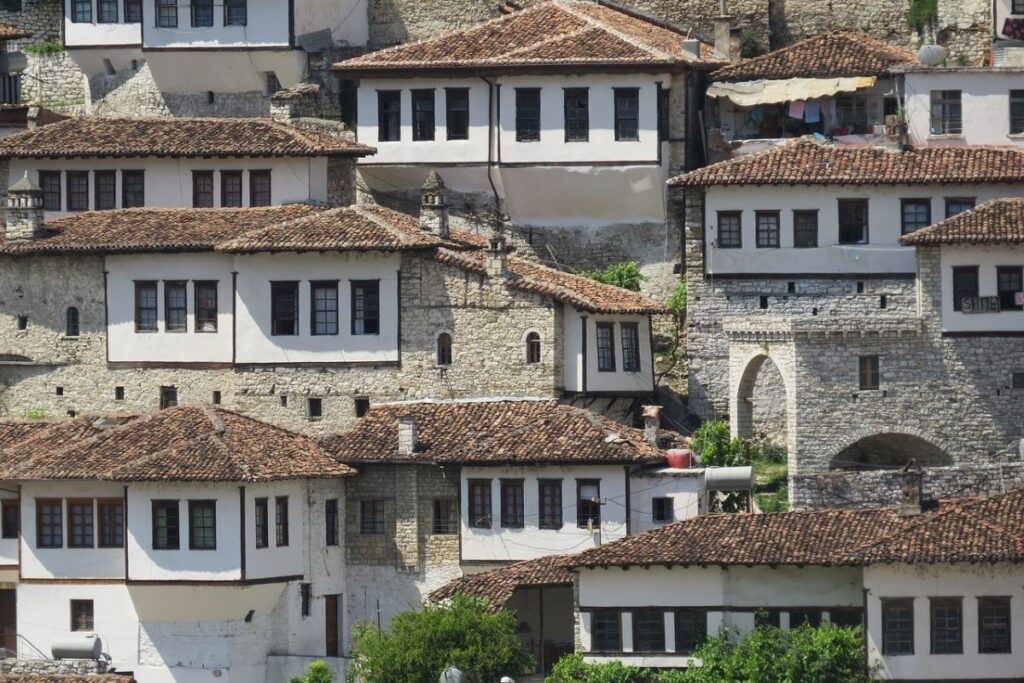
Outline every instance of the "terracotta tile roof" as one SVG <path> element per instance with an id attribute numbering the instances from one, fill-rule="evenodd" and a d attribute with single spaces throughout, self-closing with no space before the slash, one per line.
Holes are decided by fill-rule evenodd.
<path id="1" fill-rule="evenodd" d="M 991 200 L 972 209 L 901 237 L 901 244 L 921 246 L 945 244 L 1024 244 L 1024 199 L 1016 198 Z"/>
<path id="2" fill-rule="evenodd" d="M 266 118 L 134 118 L 76 117 L 13 135 L 0 141 L 0 157 L 43 158 L 116 157 L 212 157 L 235 156 L 278 157 L 363 156 L 375 153 L 373 148 L 324 132 L 295 127 Z"/>
<path id="3" fill-rule="evenodd" d="M 180 406 L 131 420 L 121 425 L 98 431 L 84 432 L 78 438 L 56 441 L 51 438 L 40 438 L 6 448 L 0 454 L 0 478 L 8 480 L 41 480 L 92 479 L 118 481 L 190 481 L 255 482 L 292 479 L 337 477 L 355 473 L 347 466 L 339 463 L 311 439 L 229 411 L 193 406 Z"/>
<path id="4" fill-rule="evenodd" d="M 0 40 L 10 40 L 28 38 L 33 35 L 32 31 L 25 29 L 6 23 L 0 22 Z"/>
<path id="5" fill-rule="evenodd" d="M 340 71 L 385 74 L 389 72 L 466 69 L 487 70 L 528 69 L 532 68 L 650 66 L 674 67 L 680 65 L 718 65 L 724 63 L 714 57 L 712 47 L 702 43 L 700 60 L 688 55 L 682 47 L 687 32 L 603 4 L 580 0 L 553 0 L 467 28 L 443 34 L 437 37 L 374 52 L 335 64 L 333 68 Z"/>
<path id="6" fill-rule="evenodd" d="M 711 165 L 668 180 L 671 186 L 800 185 L 875 185 L 1019 183 L 1024 179 L 1024 150 L 993 147 L 922 147 L 900 152 L 872 146 L 835 145 L 802 138 L 760 153 L 746 155 Z"/>
<path id="7" fill-rule="evenodd" d="M 544 586 L 571 586 L 573 578 L 571 567 L 575 557 L 571 555 L 555 555 L 518 563 L 486 572 L 464 576 L 454 580 L 431 593 L 429 599 L 435 602 L 445 601 L 458 593 L 486 600 L 495 611 L 504 607 L 517 589 Z"/>
<path id="8" fill-rule="evenodd" d="M 93 426 L 93 422 L 84 418 L 75 418 L 60 420 L 14 420 L 0 422 L 0 452 L 10 448 L 26 448 L 55 449 L 98 433 L 99 429 Z M 0 455 L 0 466 L 6 461 Z"/>
<path id="9" fill-rule="evenodd" d="M 826 78 L 885 75 L 892 66 L 918 63 L 918 59 L 912 52 L 887 44 L 860 31 L 844 30 L 820 34 L 766 54 L 718 70 L 711 75 L 713 81 L 725 81 L 780 80 L 794 78 Z"/>
<path id="10" fill-rule="evenodd" d="M 578 567 L 677 565 L 863 565 L 879 563 L 921 563 L 997 561 L 1024 562 L 1024 490 L 986 499 L 946 500 L 918 516 L 900 517 L 895 508 L 884 508 L 764 514 L 712 515 L 694 518 L 580 553 L 572 564 Z"/>
<path id="11" fill-rule="evenodd" d="M 381 404 L 373 407 L 347 432 L 326 438 L 320 443 L 340 460 L 346 462 L 373 462 L 377 461 L 494 464 L 586 463 L 663 463 L 664 453 L 645 441 L 641 430 L 630 428 L 585 410 L 561 404 L 555 400 L 495 399 L 464 401 L 433 401 Z M 417 450 L 411 455 L 398 453 L 398 421 L 405 416 L 414 416 L 417 428 Z"/>

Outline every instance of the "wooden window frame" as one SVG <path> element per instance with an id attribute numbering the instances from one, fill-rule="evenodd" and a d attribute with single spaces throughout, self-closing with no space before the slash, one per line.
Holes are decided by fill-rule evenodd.
<path id="1" fill-rule="evenodd" d="M 900 219 L 901 235 L 905 235 L 932 224 L 932 202 L 931 198 L 902 198 L 900 201 Z M 926 210 L 925 224 L 908 229 L 906 210 L 910 206 L 924 207 Z"/>
<path id="2" fill-rule="evenodd" d="M 589 142 L 590 124 L 590 113 L 589 87 L 568 87 L 563 89 L 563 120 L 564 142 L 568 143 Z"/>
<path id="3" fill-rule="evenodd" d="M 174 334 L 188 333 L 188 280 L 165 280 L 163 284 L 164 296 L 164 332 Z M 172 306 L 171 298 L 173 293 L 181 292 L 181 306 Z M 181 311 L 183 315 L 181 322 L 172 324 L 172 311 Z"/>
<path id="4" fill-rule="evenodd" d="M 1013 616 L 1012 601 L 1011 596 L 977 596 L 978 654 L 1012 654 L 1013 637 L 1012 620 Z M 986 607 L 997 606 L 1006 608 L 1006 619 L 1005 648 L 998 648 L 986 647 L 986 633 L 985 618 L 982 613 Z"/>
<path id="5" fill-rule="evenodd" d="M 781 211 L 775 210 L 755 210 L 755 247 L 759 249 L 777 249 L 781 247 Z M 767 226 L 762 231 L 762 219 L 774 219 L 774 228 Z M 761 241 L 764 235 L 765 240 Z"/>
<path id="6" fill-rule="evenodd" d="M 219 304 L 218 289 L 219 282 L 214 280 L 195 280 L 193 284 L 194 314 L 194 332 L 198 334 L 208 334 L 217 333 L 218 329 Z M 211 308 L 203 304 L 201 292 L 212 292 L 212 318 L 208 314 Z M 213 328 L 203 329 L 211 323 Z"/>
<path id="7" fill-rule="evenodd" d="M 369 336 L 381 334 L 380 279 L 366 279 L 364 280 L 350 280 L 350 297 L 351 335 Z M 361 289 L 365 290 L 362 296 L 361 310 L 356 291 Z M 362 330 L 357 332 L 357 322 L 362 322 Z M 367 325 L 370 321 L 374 325 Z"/>
<path id="8" fill-rule="evenodd" d="M 708 610 L 699 608 L 682 608 L 676 607 L 673 616 L 675 630 L 675 652 L 679 654 L 690 655 L 706 641 L 708 636 L 707 622 Z M 696 633 L 696 638 L 684 640 L 681 636 L 688 631 Z M 685 621 L 685 617 L 694 617 L 694 623 L 688 625 Z M 700 627 L 701 621 L 703 628 Z"/>
<path id="9" fill-rule="evenodd" d="M 863 198 L 837 198 L 837 212 L 838 244 L 843 245 L 865 245 L 870 243 L 870 203 L 869 199 Z M 863 222 L 861 228 L 863 232 L 862 239 L 855 241 L 848 240 L 843 238 L 844 226 L 843 216 L 845 208 L 851 206 L 863 206 Z"/>
<path id="10" fill-rule="evenodd" d="M 179 17 L 177 0 L 155 0 L 155 17 L 156 27 L 165 29 L 172 28 L 178 28 L 179 22 Z"/>
<path id="11" fill-rule="evenodd" d="M 809 248 L 817 248 L 819 245 L 819 232 L 820 228 L 819 217 L 819 210 L 815 209 L 802 209 L 798 210 L 793 210 L 793 246 L 798 249 Z M 808 218 L 813 216 L 813 240 L 808 240 L 805 238 L 801 238 L 802 232 L 807 232 L 807 226 L 800 226 L 801 218 Z"/>
<path id="12" fill-rule="evenodd" d="M 275 496 L 275 547 L 288 547 L 290 542 L 289 500 L 289 496 Z"/>
<path id="13" fill-rule="evenodd" d="M 606 372 L 613 373 L 617 371 L 615 344 L 615 322 L 595 322 L 595 340 L 597 368 L 598 372 Z"/>
<path id="14" fill-rule="evenodd" d="M 58 498 L 36 498 L 35 502 L 36 512 L 36 548 L 45 549 L 64 548 L 64 511 L 63 500 Z M 45 526 L 43 520 L 44 508 L 56 506 L 57 510 L 55 521 Z M 51 528 L 50 542 L 44 542 L 44 532 L 45 528 Z M 51 520 L 54 519 L 51 513 Z M 52 530 L 56 527 L 55 532 Z"/>
<path id="15" fill-rule="evenodd" d="M 876 391 L 880 389 L 881 381 L 880 355 L 874 354 L 858 355 L 858 383 L 860 391 Z"/>
<path id="16" fill-rule="evenodd" d="M 43 207 L 45 211 L 50 211 L 59 212 L 63 210 L 63 184 L 61 176 L 61 171 L 47 170 L 38 171 L 40 187 L 43 193 Z"/>
<path id="17" fill-rule="evenodd" d="M 915 652 L 915 629 L 914 598 L 882 598 L 880 607 L 882 647 L 882 655 L 887 656 L 913 656 Z M 909 631 L 909 649 L 896 651 L 891 648 L 895 647 L 890 641 L 888 634 L 886 610 L 891 608 L 907 610 L 909 617 Z"/>
<path id="18" fill-rule="evenodd" d="M 436 137 L 436 90 L 432 88 L 415 88 L 410 90 L 412 135 L 412 141 L 434 141 Z"/>
<path id="19" fill-rule="evenodd" d="M 271 311 L 270 330 L 271 336 L 298 336 L 300 327 L 300 281 L 271 281 Z M 291 331 L 284 331 L 283 324 L 286 319 L 283 315 L 284 311 L 278 305 L 278 298 L 290 295 L 292 303 L 291 307 L 293 314 L 291 321 Z"/>
<path id="20" fill-rule="evenodd" d="M 65 331 L 64 336 L 67 338 L 75 338 L 79 337 L 81 332 L 80 323 L 80 313 L 78 307 L 71 306 L 66 309 L 65 316 Z"/>
<path id="21" fill-rule="evenodd" d="M 601 480 L 594 478 L 576 479 L 577 523 L 577 528 L 584 528 L 592 527 L 596 529 L 600 528 L 602 516 L 602 513 L 600 500 Z M 597 502 L 582 499 L 582 487 L 590 485 L 595 485 L 598 491 Z M 597 514 L 585 514 L 584 509 L 590 509 L 590 506 L 594 506 Z M 586 522 L 592 520 L 590 524 Z"/>
<path id="22" fill-rule="evenodd" d="M 611 608 L 599 608 L 589 610 L 591 618 L 591 652 L 598 653 L 618 653 L 623 651 L 623 643 L 622 610 Z M 608 623 L 615 623 L 615 648 L 610 648 L 601 646 L 598 641 L 603 640 L 603 636 L 599 635 L 598 624 L 598 616 L 607 618 Z"/>
<path id="23" fill-rule="evenodd" d="M 718 211 L 716 224 L 718 237 L 717 242 L 717 247 L 721 249 L 738 249 L 742 248 L 742 228 L 743 224 L 742 217 L 742 211 Z M 736 219 L 736 229 L 735 233 L 736 239 L 735 244 L 731 239 L 727 244 L 723 240 L 723 219 Z M 730 227 L 729 233 L 731 237 L 733 233 Z"/>
<path id="24" fill-rule="evenodd" d="M 500 528 L 525 529 L 525 481 L 521 479 L 509 479 L 503 478 L 499 480 L 500 504 Z"/>
<path id="25" fill-rule="evenodd" d="M 152 531 L 151 546 L 152 550 L 169 551 L 181 550 L 181 530 L 180 499 L 152 499 L 151 504 L 151 511 Z M 158 545 L 159 518 L 158 509 L 174 510 L 175 523 L 173 540 L 168 532 L 168 539 L 166 545 Z M 172 529 L 169 523 L 166 528 Z"/>
<path id="26" fill-rule="evenodd" d="M 223 15 L 223 22 L 224 26 L 246 26 L 248 22 L 248 9 L 247 0 L 224 0 Z"/>
<path id="27" fill-rule="evenodd" d="M 325 546 L 338 546 L 340 543 L 339 499 L 335 498 L 325 500 L 324 508 L 325 512 Z"/>
<path id="28" fill-rule="evenodd" d="M 310 335 L 315 336 L 336 336 L 340 334 L 340 292 L 338 280 L 315 280 L 310 282 Z M 333 291 L 333 309 L 328 307 L 318 310 L 319 301 L 317 297 L 318 290 Z M 318 317 L 320 313 L 328 314 L 324 322 L 324 331 L 318 331 Z M 333 328 L 329 318 L 333 312 Z M 331 299 L 324 299 L 325 304 L 329 304 Z"/>
<path id="29" fill-rule="evenodd" d="M 145 171 L 132 169 L 131 170 L 121 170 L 121 204 L 122 208 L 140 208 L 145 206 Z M 138 188 L 129 190 L 129 185 L 138 182 Z M 140 195 L 140 200 L 136 200 L 135 194 Z"/>
<path id="30" fill-rule="evenodd" d="M 216 499 L 188 499 L 189 550 L 204 551 L 215 551 L 217 548 L 217 522 Z M 196 528 L 194 514 L 197 510 L 209 508 L 213 510 L 212 521 L 212 530 L 213 534 L 212 545 L 208 545 L 199 542 L 199 540 L 196 536 Z"/>
<path id="31" fill-rule="evenodd" d="M 929 132 L 933 136 L 954 136 L 963 134 L 963 94 L 961 89 L 936 89 L 929 92 L 930 110 Z M 954 110 L 958 110 L 958 114 L 954 116 Z"/>
<path id="32" fill-rule="evenodd" d="M 458 88 L 445 88 L 446 126 L 446 139 L 450 141 L 461 141 L 469 139 L 470 121 L 470 89 L 463 87 Z M 459 120 L 464 116 L 465 121 Z M 461 106 L 464 101 L 465 107 Z"/>
<path id="33" fill-rule="evenodd" d="M 65 508 L 67 535 L 67 547 L 77 549 L 94 548 L 96 544 L 96 508 L 94 499 L 88 498 L 71 498 L 66 500 Z M 87 510 L 88 523 L 79 524 L 75 518 L 75 513 L 78 509 Z M 76 535 L 82 535 L 82 541 L 76 540 Z"/>
<path id="34" fill-rule="evenodd" d="M 221 188 L 220 197 L 220 206 L 227 208 L 240 208 L 244 206 L 243 171 L 239 170 L 220 170 L 220 184 Z M 235 185 L 237 190 L 232 189 L 229 185 Z"/>
<path id="35" fill-rule="evenodd" d="M 652 510 L 651 512 L 652 522 L 656 524 L 667 524 L 675 522 L 674 499 L 666 496 L 661 496 L 652 498 Z"/>
<path id="36" fill-rule="evenodd" d="M 640 343 L 639 324 L 634 322 L 625 322 L 619 324 L 620 330 L 620 342 L 622 361 L 622 371 L 628 373 L 639 373 L 642 369 L 642 355 L 640 351 Z M 631 336 L 632 338 L 627 345 L 627 339 Z"/>
<path id="37" fill-rule="evenodd" d="M 996 267 L 996 292 L 1000 299 L 1000 312 L 1016 312 L 1024 310 L 1024 306 L 1017 305 L 1015 302 L 1015 294 L 1024 292 L 1024 266 L 1016 265 L 1002 265 Z M 1003 289 L 1004 276 L 1016 276 L 1018 283 L 1018 287 L 1007 289 Z"/>
<path id="38" fill-rule="evenodd" d="M 626 87 L 622 88 L 613 88 L 614 139 L 618 142 L 638 142 L 640 138 L 640 89 L 635 87 Z M 629 106 L 629 110 L 625 111 L 620 106 L 624 107 Z"/>
<path id="39" fill-rule="evenodd" d="M 161 410 L 177 406 L 178 404 L 178 400 L 177 387 L 173 385 L 164 385 L 159 387 L 160 393 L 160 408 Z"/>
<path id="40" fill-rule="evenodd" d="M 459 510 L 457 498 L 438 498 L 433 500 L 433 504 L 432 535 L 454 535 L 459 533 L 459 525 L 458 514 Z"/>
<path id="41" fill-rule="evenodd" d="M 467 479 L 467 494 L 468 526 L 475 529 L 493 529 L 493 502 L 492 479 Z M 481 494 L 478 498 L 476 494 L 478 490 Z"/>
<path id="42" fill-rule="evenodd" d="M 95 630 L 95 623 L 94 600 L 90 599 L 71 599 L 69 604 L 70 610 L 70 632 L 91 632 Z"/>
<path id="43" fill-rule="evenodd" d="M 563 479 L 538 479 L 538 528 L 546 530 L 561 530 L 564 525 L 563 490 Z M 554 495 L 547 494 L 552 491 Z"/>
<path id="44" fill-rule="evenodd" d="M 535 331 L 531 331 L 527 333 L 525 340 L 525 362 L 529 365 L 535 365 L 540 363 L 542 359 L 542 344 L 540 334 Z"/>
<path id="45" fill-rule="evenodd" d="M 125 518 L 124 500 L 120 498 L 97 499 L 96 512 L 98 533 L 97 542 L 97 548 L 124 548 Z M 120 510 L 120 525 L 117 524 L 117 515 L 110 516 L 109 510 Z M 108 535 L 111 540 L 107 541 Z"/>
<path id="46" fill-rule="evenodd" d="M 200 27 L 205 28 L 214 26 L 214 4 L 213 0 L 190 0 L 190 21 L 192 27 Z M 202 2 L 204 13 L 208 15 L 204 17 L 198 17 L 200 6 Z"/>
<path id="47" fill-rule="evenodd" d="M 386 504 L 385 499 L 375 498 L 373 499 L 363 499 L 359 501 L 359 531 L 360 535 L 382 536 L 386 534 Z"/>
<path id="48" fill-rule="evenodd" d="M 256 549 L 261 549 L 269 547 L 269 497 L 259 497 L 254 499 L 254 544 Z"/>
<path id="49" fill-rule="evenodd" d="M 0 502 L 0 538 L 7 539 L 18 539 L 20 536 L 20 499 L 5 499 Z"/>
<path id="50" fill-rule="evenodd" d="M 635 608 L 631 612 L 633 643 L 633 652 L 654 654 L 666 652 L 665 610 L 657 608 L 645 607 L 647 608 Z M 650 623 L 657 625 L 654 635 L 660 630 L 660 646 L 655 642 L 641 645 L 640 640 L 641 629 L 640 622 L 642 618 L 650 618 Z"/>
<path id="51" fill-rule="evenodd" d="M 951 294 L 953 311 L 962 311 L 962 300 L 965 298 L 973 298 L 979 296 L 980 281 L 980 271 L 979 266 L 969 265 L 963 265 L 959 266 L 953 266 L 951 270 Z M 966 296 L 958 296 L 957 279 L 959 274 L 973 277 L 974 284 L 971 290 L 973 293 Z"/>
<path id="52" fill-rule="evenodd" d="M 377 142 L 397 142 L 401 140 L 402 90 L 387 89 L 389 90 L 377 90 L 377 115 L 378 122 Z"/>
<path id="53" fill-rule="evenodd" d="M 89 188 L 89 171 L 74 170 L 65 172 L 65 179 L 67 198 L 67 212 L 73 212 L 88 211 L 90 207 Z M 81 182 L 80 186 L 73 190 L 73 183 Z M 84 201 L 83 203 L 81 195 L 84 186 Z"/>
<path id="54" fill-rule="evenodd" d="M 962 597 L 929 597 L 929 640 L 930 646 L 929 651 L 931 655 L 964 655 L 964 614 Z M 945 609 L 954 609 L 957 615 L 955 627 L 947 625 L 943 626 L 937 622 L 942 619 L 938 612 Z M 943 645 L 947 640 L 938 638 L 943 630 L 958 634 L 958 646 Z M 948 643 L 952 644 L 955 639 L 949 638 Z"/>
<path id="55" fill-rule="evenodd" d="M 141 23 L 142 19 L 142 0 L 124 0 L 124 23 Z"/>
<path id="56" fill-rule="evenodd" d="M 437 334 L 436 345 L 435 362 L 438 367 L 449 367 L 453 364 L 454 354 L 454 343 L 453 336 L 450 332 L 444 331 Z"/>
<path id="57" fill-rule="evenodd" d="M 515 88 L 515 98 L 514 102 L 515 112 L 515 142 L 520 143 L 541 142 L 543 121 L 542 116 L 542 89 L 537 87 L 526 87 L 524 88 Z M 534 97 L 536 104 L 535 108 L 533 104 Z"/>
<path id="58" fill-rule="evenodd" d="M 191 176 L 192 180 L 192 208 L 213 208 L 216 206 L 215 199 L 215 186 L 214 171 L 210 170 L 192 170 Z M 209 189 L 204 189 L 199 186 L 208 180 L 209 184 Z"/>
<path id="59" fill-rule="evenodd" d="M 273 196 L 272 173 L 271 169 L 255 169 L 249 171 L 249 207 L 267 207 L 273 205 Z M 263 180 L 267 181 L 265 191 L 257 188 L 257 184 Z"/>
<path id="60" fill-rule="evenodd" d="M 944 197 L 944 204 L 945 217 L 950 218 L 961 213 L 972 210 L 977 206 L 977 197 L 958 196 L 956 197 Z M 963 208 L 955 212 L 951 212 L 951 207 L 955 205 L 963 205 Z"/>
<path id="61" fill-rule="evenodd" d="M 112 210 L 117 208 L 117 172 L 114 170 L 96 170 L 93 174 L 95 205 L 95 210 Z M 101 182 L 107 182 L 108 180 L 112 185 L 108 188 L 101 188 Z"/>

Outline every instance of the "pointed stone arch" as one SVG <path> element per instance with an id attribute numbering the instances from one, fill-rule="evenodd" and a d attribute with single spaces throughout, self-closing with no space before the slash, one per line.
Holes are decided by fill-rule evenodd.
<path id="1" fill-rule="evenodd" d="M 795 384 L 792 346 L 787 344 L 742 344 L 734 343 L 730 350 L 730 425 L 733 436 L 749 438 L 755 434 L 758 424 L 763 424 L 767 418 L 774 425 L 776 441 L 792 454 L 795 443 Z"/>

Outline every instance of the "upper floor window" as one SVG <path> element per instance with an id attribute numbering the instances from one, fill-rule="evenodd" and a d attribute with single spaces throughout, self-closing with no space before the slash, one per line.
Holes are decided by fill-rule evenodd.
<path id="1" fill-rule="evenodd" d="M 818 210 L 793 210 L 794 232 L 794 248 L 814 248 L 818 246 Z"/>
<path id="2" fill-rule="evenodd" d="M 1024 14 L 1024 0 L 1012 0 L 1012 8 L 1011 10 L 1012 14 Z"/>
<path id="3" fill-rule="evenodd" d="M 520 479 L 501 479 L 501 528 L 524 528 L 524 481 Z"/>
<path id="4" fill-rule="evenodd" d="M 458 533 L 458 503 L 456 499 L 452 498 L 445 498 L 433 500 L 433 512 L 432 533 L 439 535 L 453 534 Z"/>
<path id="5" fill-rule="evenodd" d="M 209 208 L 214 207 L 214 184 L 213 171 L 192 171 L 192 181 L 193 207 L 198 208 Z"/>
<path id="6" fill-rule="evenodd" d="M 541 362 L 541 341 L 539 333 L 535 332 L 529 332 L 526 337 L 525 343 L 526 347 L 525 352 L 527 364 L 536 364 Z"/>
<path id="7" fill-rule="evenodd" d="M 225 0 L 224 7 L 224 26 L 243 26 L 247 25 L 247 0 Z"/>
<path id="8" fill-rule="evenodd" d="M 352 335 L 375 335 L 380 333 L 379 280 L 352 280 L 351 285 L 352 327 Z"/>
<path id="9" fill-rule="evenodd" d="M 614 88 L 615 141 L 639 141 L 639 88 Z"/>
<path id="10" fill-rule="evenodd" d="M 298 334 L 298 301 L 299 293 L 298 282 L 271 282 L 271 335 L 276 336 L 293 336 Z"/>
<path id="11" fill-rule="evenodd" d="M 58 548 L 63 547 L 63 510 L 62 501 L 58 499 L 51 500 L 45 499 L 36 499 L 36 506 L 37 548 Z"/>
<path id="12" fill-rule="evenodd" d="M 65 336 L 70 337 L 79 337 L 80 331 L 79 310 L 75 307 L 69 307 L 66 312 L 66 323 Z"/>
<path id="13" fill-rule="evenodd" d="M 905 199 L 901 200 L 901 233 L 905 235 L 927 226 L 931 224 L 931 200 L 926 198 L 919 199 Z"/>
<path id="14" fill-rule="evenodd" d="M 839 199 L 838 204 L 839 228 L 839 244 L 868 244 L 868 199 Z"/>
<path id="15" fill-rule="evenodd" d="M 275 539 L 277 547 L 289 546 L 289 500 L 288 496 L 277 496 L 275 500 Z"/>
<path id="16" fill-rule="evenodd" d="M 467 140 L 469 125 L 469 88 L 446 88 L 446 134 L 448 140 Z"/>
<path id="17" fill-rule="evenodd" d="M 396 90 L 377 91 L 378 101 L 378 141 L 400 141 L 401 119 L 401 90 Z"/>
<path id="18" fill-rule="evenodd" d="M 312 304 L 311 327 L 311 335 L 338 335 L 338 281 L 327 281 L 317 282 L 310 282 Z"/>
<path id="19" fill-rule="evenodd" d="M 639 372 L 641 368 L 639 334 L 637 323 L 621 323 L 621 330 L 622 362 L 622 368 L 624 372 Z"/>
<path id="20" fill-rule="evenodd" d="M 878 390 L 880 386 L 880 360 L 878 355 L 866 355 L 859 357 L 859 388 L 862 390 Z"/>
<path id="21" fill-rule="evenodd" d="M 562 528 L 563 524 L 562 491 L 562 479 L 540 479 L 538 483 L 539 517 L 539 528 L 557 530 Z"/>
<path id="22" fill-rule="evenodd" d="M 122 208 L 128 208 L 145 207 L 144 174 L 144 170 L 128 170 L 122 172 Z"/>
<path id="23" fill-rule="evenodd" d="M 94 548 L 94 502 L 90 500 L 69 500 L 67 504 L 67 510 L 69 530 L 68 547 L 73 548 Z"/>
<path id="24" fill-rule="evenodd" d="M 269 513 L 268 498 L 255 498 L 254 503 L 255 548 L 267 548 L 269 544 Z"/>
<path id="25" fill-rule="evenodd" d="M 469 479 L 468 484 L 468 502 L 469 526 L 476 528 L 491 528 L 492 524 L 491 517 L 492 513 L 491 500 L 491 479 Z"/>
<path id="26" fill-rule="evenodd" d="M 192 11 L 191 22 L 193 27 L 212 27 L 214 24 L 214 5 L 213 0 L 191 0 L 191 7 Z"/>
<path id="27" fill-rule="evenodd" d="M 978 297 L 979 287 L 979 270 L 978 266 L 957 266 L 952 268 L 952 281 L 953 311 L 962 311 L 963 300 L 966 298 L 974 298 Z"/>
<path id="28" fill-rule="evenodd" d="M 157 281 L 135 281 L 135 332 L 148 332 L 157 331 L 158 320 L 157 305 Z"/>
<path id="29" fill-rule="evenodd" d="M 187 281 L 164 281 L 165 303 L 165 332 L 187 332 Z"/>
<path id="30" fill-rule="evenodd" d="M 221 171 L 220 175 L 221 179 L 221 206 L 226 207 L 243 207 L 242 179 L 242 171 Z"/>
<path id="31" fill-rule="evenodd" d="M 366 535 L 381 535 L 385 533 L 385 503 L 383 499 L 360 500 L 360 533 Z"/>
<path id="32" fill-rule="evenodd" d="M 89 171 L 69 171 L 66 173 L 67 191 L 68 194 L 67 205 L 67 211 L 87 211 L 89 208 Z"/>
<path id="33" fill-rule="evenodd" d="M 865 98 L 852 94 L 838 95 L 835 99 L 837 119 L 840 126 L 847 129 L 849 133 L 859 133 L 867 131 L 868 123 L 867 104 Z"/>
<path id="34" fill-rule="evenodd" d="M 195 332 L 200 333 L 210 333 L 217 332 L 218 326 L 218 308 L 217 281 L 195 281 L 194 286 L 195 308 Z"/>
<path id="35" fill-rule="evenodd" d="M 122 548 L 124 543 L 124 503 L 122 499 L 99 500 L 97 506 L 99 515 L 99 548 Z"/>
<path id="36" fill-rule="evenodd" d="M 190 500 L 188 504 L 189 514 L 189 549 L 194 550 L 216 550 L 216 500 Z"/>
<path id="37" fill-rule="evenodd" d="M 998 266 L 997 271 L 997 291 L 1000 301 L 1000 311 L 1024 310 L 1024 306 L 1016 303 L 1018 294 L 1024 291 L 1024 269 L 1020 266 Z"/>
<path id="38" fill-rule="evenodd" d="M 516 142 L 532 142 L 541 140 L 541 92 L 539 88 L 515 88 L 515 112 Z"/>
<path id="39" fill-rule="evenodd" d="M 718 244 L 719 248 L 741 248 L 742 244 L 742 225 L 741 212 L 737 211 L 720 211 L 718 214 Z"/>
<path id="40" fill-rule="evenodd" d="M 255 207 L 270 206 L 272 202 L 271 185 L 271 170 L 254 170 L 249 172 L 250 182 L 250 206 Z"/>
<path id="41" fill-rule="evenodd" d="M 592 652 L 622 652 L 621 622 L 622 620 L 621 613 L 616 610 L 606 609 L 598 609 L 591 613 Z"/>
<path id="42" fill-rule="evenodd" d="M 14 539 L 18 538 L 20 527 L 20 502 L 17 500 L 4 500 L 0 505 L 0 537 L 7 539 Z"/>
<path id="43" fill-rule="evenodd" d="M 598 371 L 603 372 L 614 372 L 616 369 L 614 335 L 614 323 L 596 323 L 596 341 L 597 351 Z"/>
<path id="44" fill-rule="evenodd" d="M 440 366 L 448 366 L 452 365 L 453 359 L 453 344 L 452 335 L 447 332 L 441 332 L 437 338 L 436 363 Z"/>
<path id="45" fill-rule="evenodd" d="M 118 23 L 119 0 L 98 0 L 97 13 L 97 19 L 98 23 Z"/>
<path id="46" fill-rule="evenodd" d="M 601 516 L 600 511 L 601 507 L 600 492 L 600 481 L 595 479 L 577 480 L 577 522 L 579 528 L 599 528 Z"/>
<path id="47" fill-rule="evenodd" d="M 116 171 L 94 171 L 94 180 L 95 206 L 96 210 L 110 210 L 116 208 Z"/>
<path id="48" fill-rule="evenodd" d="M 1024 90 L 1011 90 L 1009 94 L 1009 130 L 1010 134 L 1024 134 Z"/>
<path id="49" fill-rule="evenodd" d="M 178 0 L 156 0 L 156 26 L 162 28 L 177 28 L 178 24 Z"/>
<path id="50" fill-rule="evenodd" d="M 684 654 L 692 654 L 707 638 L 707 611 L 700 609 L 689 609 L 684 608 L 676 610 L 674 616 L 675 624 L 676 652 Z"/>
<path id="51" fill-rule="evenodd" d="M 946 218 L 948 218 L 972 209 L 976 206 L 976 198 L 964 198 L 945 198 L 945 212 Z"/>
<path id="52" fill-rule="evenodd" d="M 882 655 L 914 655 L 914 626 L 913 599 L 881 599 L 882 633 Z"/>
<path id="53" fill-rule="evenodd" d="M 153 500 L 152 505 L 152 547 L 156 550 L 178 550 L 180 546 L 179 504 L 177 500 Z"/>
<path id="54" fill-rule="evenodd" d="M 983 654 L 1011 652 L 1011 620 L 1010 597 L 978 597 L 978 604 L 979 640 L 978 651 Z"/>
<path id="55" fill-rule="evenodd" d="M 932 598 L 930 602 L 931 654 L 963 654 L 963 631 L 962 598 Z"/>
<path id="56" fill-rule="evenodd" d="M 125 0 L 124 5 L 125 23 L 140 23 L 142 20 L 142 0 Z"/>
<path id="57" fill-rule="evenodd" d="M 435 137 L 435 91 L 431 89 L 413 89 L 411 93 L 413 124 L 413 141 L 433 141 Z"/>
<path id="58" fill-rule="evenodd" d="M 62 211 L 61 173 L 58 171 L 39 171 L 39 181 L 43 196 L 43 208 L 48 211 Z"/>
<path id="59" fill-rule="evenodd" d="M 776 211 L 755 211 L 756 243 L 757 248 L 778 248 L 780 245 L 780 212 Z"/>
<path id="60" fill-rule="evenodd" d="M 931 122 L 930 131 L 932 135 L 962 135 L 962 99 L 960 90 L 933 90 L 930 95 L 931 103 Z"/>
<path id="61" fill-rule="evenodd" d="M 633 651 L 638 652 L 665 652 L 665 620 L 663 611 L 652 609 L 639 609 L 632 612 L 633 626 Z"/>
<path id="62" fill-rule="evenodd" d="M 325 544 L 328 546 L 335 546 L 339 545 L 339 516 L 338 499 L 329 499 L 325 501 Z"/>
<path id="63" fill-rule="evenodd" d="M 564 128 L 566 142 L 586 142 L 589 138 L 589 90 L 585 88 L 565 88 L 564 93 Z"/>
<path id="64" fill-rule="evenodd" d="M 71 0 L 71 21 L 75 23 L 92 23 L 92 0 Z"/>

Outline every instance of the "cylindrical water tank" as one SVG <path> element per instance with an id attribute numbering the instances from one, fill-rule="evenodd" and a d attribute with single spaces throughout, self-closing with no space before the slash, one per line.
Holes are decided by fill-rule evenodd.
<path id="1" fill-rule="evenodd" d="M 752 466 L 743 466 L 741 467 L 710 467 L 705 470 L 705 481 L 707 490 L 724 491 L 743 491 L 753 489 L 754 473 Z"/>
<path id="2" fill-rule="evenodd" d="M 942 46 L 934 44 L 924 44 L 918 51 L 918 58 L 921 63 L 926 66 L 937 66 L 941 64 L 946 60 L 948 52 L 946 48 Z"/>
<path id="3" fill-rule="evenodd" d="M 102 651 L 100 638 L 94 634 L 81 634 L 79 635 L 70 635 L 54 640 L 51 647 L 52 656 L 56 659 L 76 659 L 99 660 Z"/>

